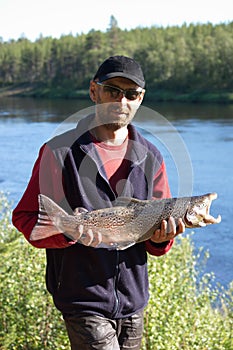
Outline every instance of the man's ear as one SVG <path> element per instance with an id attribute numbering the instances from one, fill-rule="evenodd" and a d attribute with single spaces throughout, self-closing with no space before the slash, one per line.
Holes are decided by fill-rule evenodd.
<path id="1" fill-rule="evenodd" d="M 96 81 L 95 83 L 92 79 L 90 82 L 89 90 L 89 94 L 92 101 L 94 102 L 98 101 L 96 99 Z"/>

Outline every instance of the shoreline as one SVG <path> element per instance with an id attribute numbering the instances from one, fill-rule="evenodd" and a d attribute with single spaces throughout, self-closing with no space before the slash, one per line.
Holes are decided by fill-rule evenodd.
<path id="1" fill-rule="evenodd" d="M 2 87 L 0 87 L 0 98 L 5 97 L 20 97 L 24 98 L 26 97 L 44 99 L 44 98 L 55 99 L 61 98 L 68 99 L 76 99 L 80 98 L 85 99 L 89 99 L 89 93 L 88 89 L 84 90 L 69 90 L 62 87 L 52 88 L 27 84 L 19 84 L 17 85 L 13 85 Z M 145 97 L 145 101 L 168 102 L 207 103 L 229 104 L 233 104 L 233 92 L 207 92 L 197 91 L 181 93 L 182 92 L 178 93 L 174 91 L 162 90 L 154 92 L 147 91 Z"/>

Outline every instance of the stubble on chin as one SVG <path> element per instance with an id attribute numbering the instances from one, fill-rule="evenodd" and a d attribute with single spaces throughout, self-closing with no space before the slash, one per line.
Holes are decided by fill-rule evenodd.
<path id="1" fill-rule="evenodd" d="M 123 106 L 117 102 L 109 103 L 101 103 L 100 99 L 98 99 L 98 102 L 96 106 L 96 115 L 98 122 L 99 125 L 104 125 L 108 130 L 115 131 L 128 125 L 132 120 L 136 111 L 132 111 L 127 107 L 129 106 Z M 120 114 L 117 117 L 116 114 Z"/>
<path id="2" fill-rule="evenodd" d="M 122 123 L 117 122 L 113 123 L 109 123 L 103 124 L 107 130 L 116 131 L 128 125 L 128 123 Z"/>

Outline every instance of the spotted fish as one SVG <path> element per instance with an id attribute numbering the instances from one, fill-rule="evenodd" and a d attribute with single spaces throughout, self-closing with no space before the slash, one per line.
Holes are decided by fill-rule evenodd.
<path id="1" fill-rule="evenodd" d="M 39 209 L 38 220 L 31 233 L 30 240 L 36 240 L 46 238 L 61 233 L 73 240 L 78 241 L 80 237 L 78 229 L 79 225 L 83 225 L 84 232 L 90 229 L 94 232 L 99 232 L 102 236 L 102 241 L 101 246 L 122 250 L 136 243 L 148 240 L 153 234 L 156 229 L 160 228 L 162 219 L 167 220 L 170 216 L 174 217 L 176 223 L 181 217 L 187 228 L 205 227 L 206 225 L 219 223 L 222 220 L 220 215 L 216 218 L 210 215 L 210 208 L 212 201 L 217 198 L 217 193 L 209 193 L 204 195 L 188 197 L 172 198 L 157 200 L 140 200 L 132 198 L 119 198 L 114 202 L 113 207 L 89 211 L 79 209 L 74 215 L 68 215 L 62 208 L 49 198 L 42 194 L 39 194 Z"/>

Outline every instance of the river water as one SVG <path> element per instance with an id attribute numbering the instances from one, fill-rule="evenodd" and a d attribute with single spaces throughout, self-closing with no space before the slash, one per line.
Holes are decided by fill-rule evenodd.
<path id="1" fill-rule="evenodd" d="M 171 188 L 173 196 L 188 195 L 197 195 L 212 192 L 218 192 L 218 199 L 212 203 L 211 214 L 216 217 L 220 213 L 223 221 L 218 225 L 213 225 L 196 230 L 192 237 L 197 248 L 202 247 L 210 253 L 205 272 L 213 271 L 215 275 L 215 282 L 227 286 L 233 279 L 233 247 L 231 222 L 233 217 L 232 201 L 233 191 L 233 105 L 204 105 L 169 103 L 161 103 L 153 104 L 145 103 L 135 118 L 135 124 L 147 138 L 158 146 L 165 159 Z M 65 128 L 71 128 L 80 116 L 93 110 L 89 101 L 73 100 L 42 100 L 22 98 L 0 98 L 0 190 L 7 193 L 14 206 L 22 195 L 30 177 L 31 171 L 41 145 L 55 134 L 61 132 Z M 193 232 L 187 229 L 187 233 Z"/>

